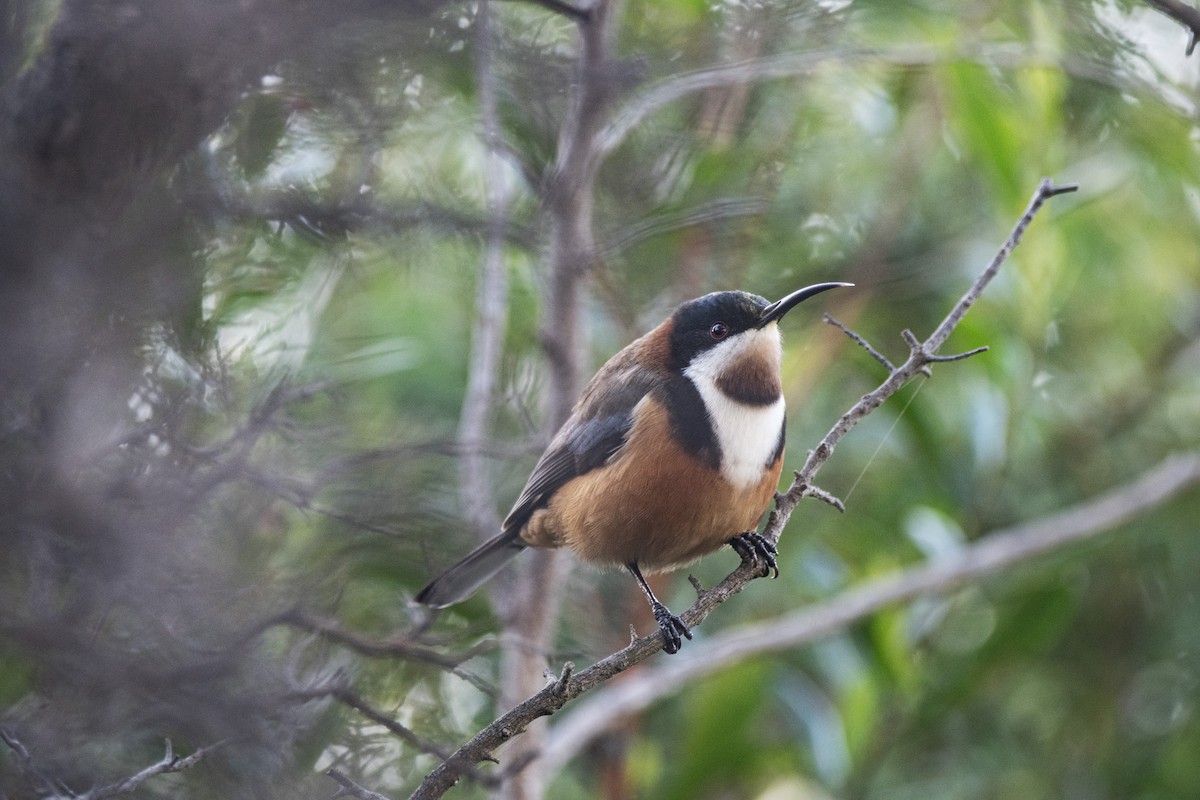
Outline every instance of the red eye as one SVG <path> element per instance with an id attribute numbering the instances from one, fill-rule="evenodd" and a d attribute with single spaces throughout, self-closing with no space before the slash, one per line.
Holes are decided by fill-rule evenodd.
<path id="1" fill-rule="evenodd" d="M 718 322 L 713 324 L 709 332 L 712 339 L 717 340 L 724 339 L 729 333 L 729 327 L 724 323 Z"/>

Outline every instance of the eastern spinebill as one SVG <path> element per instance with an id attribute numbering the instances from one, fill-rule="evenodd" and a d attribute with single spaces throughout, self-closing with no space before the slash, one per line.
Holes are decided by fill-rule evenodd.
<path id="1" fill-rule="evenodd" d="M 679 569 L 728 543 L 740 556 L 778 574 L 775 545 L 755 530 L 776 491 L 782 467 L 785 436 L 785 404 L 782 392 L 780 318 L 802 301 L 829 289 L 853 284 L 833 282 L 808 286 L 772 303 L 759 296 L 741 291 L 716 292 L 681 304 L 664 322 L 620 351 L 597 372 L 537 464 L 499 533 L 420 590 L 415 601 L 438 609 L 466 599 L 525 547 L 568 547 L 583 561 L 602 566 L 623 566 L 633 575 L 648 599 L 668 653 L 678 652 L 682 637 L 693 638 L 689 628 L 657 599 L 642 574 Z"/>

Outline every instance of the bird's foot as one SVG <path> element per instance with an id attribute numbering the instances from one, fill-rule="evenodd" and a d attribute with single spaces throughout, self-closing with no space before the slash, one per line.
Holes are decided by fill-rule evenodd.
<path id="1" fill-rule="evenodd" d="M 674 615 L 661 603 L 655 603 L 652 608 L 654 616 L 659 626 L 664 643 L 664 651 L 669 654 L 677 653 L 681 646 L 681 635 L 691 641 L 693 635 L 689 629 L 678 616 Z"/>
<path id="2" fill-rule="evenodd" d="M 773 578 L 779 577 L 779 570 L 776 558 L 778 551 L 774 542 L 756 531 L 747 531 L 731 538 L 728 543 L 739 555 L 744 563 L 753 562 L 761 567 L 761 576 L 764 577 L 773 572 Z"/>

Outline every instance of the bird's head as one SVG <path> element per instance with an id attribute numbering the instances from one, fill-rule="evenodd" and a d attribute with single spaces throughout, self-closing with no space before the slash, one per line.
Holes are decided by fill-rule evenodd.
<path id="1" fill-rule="evenodd" d="M 801 289 L 773 303 L 759 296 L 741 291 L 728 291 L 712 293 L 687 302 L 678 307 L 670 318 L 669 367 L 696 381 L 711 383 L 730 399 L 749 405 L 762 405 L 774 402 L 780 396 L 780 378 L 781 346 L 778 321 L 801 301 L 832 288 L 853 285 L 845 283 L 821 283 Z"/>

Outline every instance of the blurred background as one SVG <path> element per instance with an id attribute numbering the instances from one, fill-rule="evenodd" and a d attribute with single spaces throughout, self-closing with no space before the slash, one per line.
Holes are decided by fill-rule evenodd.
<path id="1" fill-rule="evenodd" d="M 1200 447 L 1200 140 L 1197 57 L 1187 58 L 1189 9 L 1144 2 L 597 0 L 527 2 L 0 0 L 0 731 L 0 798 L 40 797 L 110 785 L 161 759 L 165 738 L 181 753 L 221 743 L 196 767 L 146 780 L 138 797 L 331 797 L 330 766 L 386 797 L 406 797 L 441 758 L 571 660 L 583 666 L 654 630 L 632 581 L 530 553 L 484 593 L 434 616 L 407 603 L 424 582 L 492 533 L 584 382 L 606 358 L 696 294 L 738 287 L 774 299 L 809 282 L 854 281 L 788 315 L 784 327 L 790 475 L 843 411 L 886 376 L 881 366 L 820 317 L 825 310 L 901 362 L 905 327 L 925 337 L 989 261 L 1044 175 L 1081 189 L 1050 202 L 945 350 L 991 349 L 911 384 L 849 434 L 818 478 L 848 508 L 802 503 L 782 537 L 779 580 L 757 582 L 708 618 L 684 653 L 703 656 L 706 637 L 785 613 L 1128 484 L 1170 455 Z M 1192 490 L 1096 539 L 946 594 L 879 612 L 810 646 L 755 658 L 688 685 L 592 743 L 553 775 L 537 761 L 499 787 L 465 779 L 451 797 L 1161 800 L 1200 796 L 1200 495 Z M 710 586 L 738 564 L 733 553 L 714 554 L 693 569 Z M 683 574 L 657 584 L 677 613 L 695 598 Z M 540 741 L 535 729 L 487 771 Z"/>

